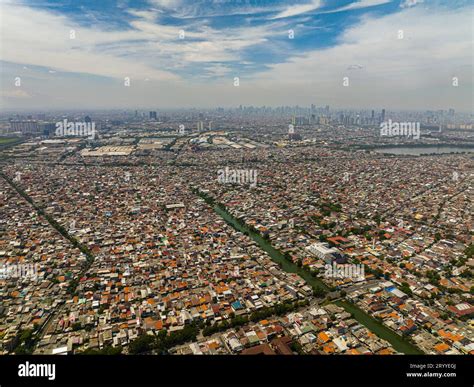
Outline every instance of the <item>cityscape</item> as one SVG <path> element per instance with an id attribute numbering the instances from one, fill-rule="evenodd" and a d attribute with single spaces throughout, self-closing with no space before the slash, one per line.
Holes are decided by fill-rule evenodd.
<path id="1" fill-rule="evenodd" d="M 472 40 L 468 26 L 473 4 L 463 1 L 312 1 L 301 2 L 163 1 L 112 2 L 116 5 L 62 2 L 8 1 L 0 3 L 5 22 L 1 60 L 0 157 L 0 360 L 22 354 L 33 361 L 41 355 L 72 355 L 73 362 L 87 355 L 131 359 L 136 355 L 229 355 L 291 355 L 314 359 L 355 355 L 416 355 L 424 365 L 432 358 L 446 363 L 441 379 L 460 378 L 460 356 L 474 355 L 474 126 L 472 82 Z M 42 374 L 31 364 L 18 363 L 17 377 L 55 377 L 54 372 Z M 407 53 L 425 50 L 423 61 L 415 53 L 395 66 L 397 49 L 405 41 Z M 400 375 L 410 382 L 439 376 Z M 394 54 L 375 51 L 386 44 L 389 39 Z M 427 19 L 411 29 L 406 23 L 421 17 Z M 36 43 L 25 36 L 38 27 Z M 435 35 L 433 22 L 447 20 Z M 389 29 L 384 21 L 406 21 Z M 283 31 L 284 37 L 274 37 L 275 29 Z M 312 62 L 319 75 L 310 75 Z M 340 32 L 335 24 L 348 23 Z"/>

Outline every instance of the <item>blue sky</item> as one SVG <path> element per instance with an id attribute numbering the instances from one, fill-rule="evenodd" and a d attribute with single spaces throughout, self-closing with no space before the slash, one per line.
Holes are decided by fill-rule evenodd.
<path id="1" fill-rule="evenodd" d="M 212 106 L 229 105 L 329 104 L 351 107 L 374 107 L 381 105 L 407 109 L 453 107 L 468 111 L 472 105 L 472 58 L 468 51 L 472 49 L 472 6 L 469 1 L 389 0 L 304 0 L 292 1 L 270 0 L 77 0 L 58 1 L 38 0 L 0 0 L 2 15 L 1 59 L 2 105 L 7 108 L 70 107 Z M 462 79 L 456 90 L 452 86 L 452 77 Z M 341 90 L 342 80 L 349 77 L 350 85 Z M 125 77 L 131 80 L 130 88 L 123 85 Z M 239 77 L 239 87 L 234 86 L 234 78 Z M 404 35 L 402 40 L 397 35 L 401 29 Z M 22 85 L 14 85 L 19 77 Z M 63 90 L 75 90 L 66 95 Z"/>

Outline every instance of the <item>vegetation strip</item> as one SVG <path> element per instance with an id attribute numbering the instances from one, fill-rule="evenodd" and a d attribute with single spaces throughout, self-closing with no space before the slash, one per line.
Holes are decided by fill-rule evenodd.
<path id="1" fill-rule="evenodd" d="M 244 222 L 231 215 L 224 205 L 215 201 L 213 198 L 196 188 L 191 190 L 203 199 L 229 224 L 235 229 L 251 237 L 263 250 L 267 252 L 274 261 L 277 262 L 284 271 L 298 274 L 312 287 L 315 292 L 315 296 L 321 296 L 330 289 L 322 280 L 312 276 L 310 272 L 299 267 L 294 263 L 287 260 L 283 254 L 272 246 L 268 240 L 261 236 L 257 230 L 251 228 Z M 372 331 L 381 338 L 387 341 L 398 351 L 405 354 L 422 354 L 423 352 L 413 344 L 390 329 L 378 321 L 354 304 L 344 300 L 334 301 L 334 303 L 342 307 L 356 319 L 360 323 Z"/>

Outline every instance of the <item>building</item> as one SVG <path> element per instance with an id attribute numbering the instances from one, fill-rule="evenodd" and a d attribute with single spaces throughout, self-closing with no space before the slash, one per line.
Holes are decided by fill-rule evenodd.
<path id="1" fill-rule="evenodd" d="M 40 126 L 39 126 L 37 121 L 33 120 L 20 120 L 18 121 L 10 121 L 10 124 L 11 132 L 20 132 L 23 134 L 40 134 Z"/>
<path id="2" fill-rule="evenodd" d="M 306 248 L 310 251 L 309 252 L 328 263 L 332 262 L 336 254 L 340 254 L 340 253 L 338 249 L 333 247 L 329 247 L 326 243 L 315 243 Z"/>

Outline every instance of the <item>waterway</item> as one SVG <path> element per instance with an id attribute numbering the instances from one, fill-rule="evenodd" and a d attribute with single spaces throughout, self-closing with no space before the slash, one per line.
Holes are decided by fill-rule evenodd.
<path id="1" fill-rule="evenodd" d="M 217 205 L 208 202 L 219 215 L 231 225 L 240 232 L 247 233 L 263 250 L 267 252 L 274 262 L 278 263 L 285 272 L 296 273 L 304 279 L 308 284 L 314 288 L 321 288 L 327 291 L 329 290 L 322 280 L 314 277 L 307 271 L 292 262 L 288 261 L 281 252 L 276 249 L 265 239 L 259 234 L 251 230 L 246 226 L 242 224 L 234 217 L 229 213 Z M 379 337 L 387 341 L 399 352 L 406 354 L 420 354 L 422 353 L 418 348 L 402 337 L 369 315 L 354 304 L 343 299 L 332 302 L 342 307 L 348 312 L 352 314 L 355 319 L 374 333 Z"/>
<path id="2" fill-rule="evenodd" d="M 388 154 L 417 156 L 429 154 L 439 154 L 460 153 L 465 152 L 474 153 L 474 147 L 441 146 L 429 146 L 427 147 L 382 147 L 373 149 L 375 152 Z"/>

